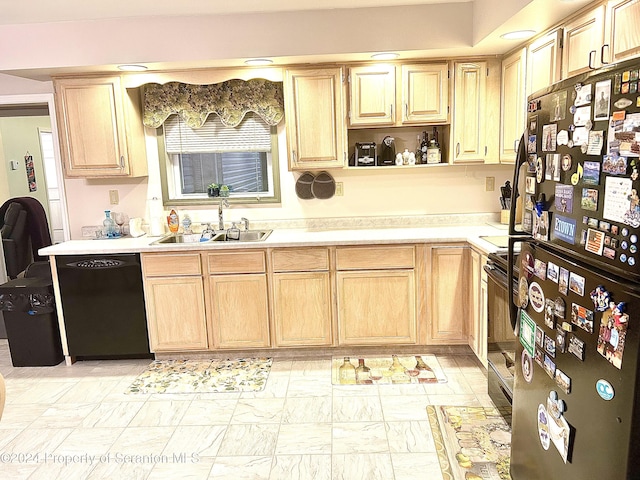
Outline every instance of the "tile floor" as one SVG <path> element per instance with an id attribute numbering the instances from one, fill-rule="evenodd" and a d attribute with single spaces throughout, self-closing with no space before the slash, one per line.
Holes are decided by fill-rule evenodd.
<path id="1" fill-rule="evenodd" d="M 333 386 L 331 382 L 331 359 L 309 360 L 274 359 L 266 388 L 260 392 L 188 394 L 125 394 L 126 389 L 148 364 L 149 360 L 83 361 L 71 366 L 12 368 L 6 340 L 0 340 L 0 372 L 6 377 L 7 402 L 0 426 L 0 470 L 4 479 L 168 479 L 273 480 L 288 479 L 315 480 L 385 480 L 442 479 L 426 412 L 427 404 L 491 406 L 484 375 L 471 355 L 439 355 L 438 359 L 449 380 L 446 384 L 418 385 Z"/>

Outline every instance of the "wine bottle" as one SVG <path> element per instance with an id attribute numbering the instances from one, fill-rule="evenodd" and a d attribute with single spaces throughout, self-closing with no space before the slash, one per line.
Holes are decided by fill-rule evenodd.
<path id="1" fill-rule="evenodd" d="M 358 361 L 359 363 L 356 369 L 356 384 L 365 384 L 372 383 L 370 376 L 370 368 L 365 365 L 364 359 L 360 358 Z"/>
<path id="2" fill-rule="evenodd" d="M 433 129 L 433 136 L 429 143 L 429 146 L 427 150 L 427 163 L 431 164 L 440 163 L 441 161 L 441 151 L 440 146 L 438 142 L 437 135 L 437 130 L 435 126 Z"/>
<path id="3" fill-rule="evenodd" d="M 425 164 L 427 163 L 427 152 L 429 145 L 428 135 L 426 131 L 423 131 L 423 135 L 422 140 L 420 147 L 421 153 L 420 159 L 420 163 Z"/>
<path id="4" fill-rule="evenodd" d="M 417 135 L 416 144 L 416 148 L 415 152 L 416 164 L 420 164 L 422 159 L 421 138 L 420 134 Z"/>
<path id="5" fill-rule="evenodd" d="M 356 369 L 354 365 L 350 361 L 350 357 L 344 357 L 343 364 L 339 368 L 339 378 L 340 384 L 356 384 Z"/>
<path id="6" fill-rule="evenodd" d="M 420 371 L 420 377 L 426 378 L 433 382 L 436 378 L 435 373 L 429 365 L 425 363 L 421 356 L 415 356 L 417 362 L 415 368 L 416 370 Z"/>

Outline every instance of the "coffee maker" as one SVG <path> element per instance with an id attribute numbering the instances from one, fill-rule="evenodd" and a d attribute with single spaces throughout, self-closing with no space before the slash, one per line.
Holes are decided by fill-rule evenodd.
<path id="1" fill-rule="evenodd" d="M 386 136 L 382 141 L 380 145 L 380 149 L 378 153 L 377 162 L 377 166 L 395 165 L 395 158 L 396 154 L 395 147 L 395 142 L 394 137 Z"/>

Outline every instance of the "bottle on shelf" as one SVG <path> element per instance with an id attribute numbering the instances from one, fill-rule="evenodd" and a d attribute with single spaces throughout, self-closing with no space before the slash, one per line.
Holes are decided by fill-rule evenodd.
<path id="1" fill-rule="evenodd" d="M 441 161 L 441 151 L 440 146 L 438 140 L 438 134 L 435 126 L 433 129 L 433 136 L 430 141 L 427 150 L 427 163 L 431 164 L 440 163 Z"/>
<path id="2" fill-rule="evenodd" d="M 416 140 L 416 147 L 415 152 L 416 164 L 421 164 L 422 162 L 422 150 L 421 148 L 422 142 L 420 134 L 418 134 Z"/>
<path id="3" fill-rule="evenodd" d="M 358 366 L 356 369 L 356 384 L 365 384 L 372 383 L 372 380 L 370 378 L 370 368 L 365 365 L 364 359 L 360 358 L 358 361 Z"/>
<path id="4" fill-rule="evenodd" d="M 339 378 L 340 384 L 356 384 L 356 368 L 350 361 L 350 357 L 344 357 L 343 364 L 339 368 Z"/>
<path id="5" fill-rule="evenodd" d="M 423 164 L 429 163 L 427 161 L 427 151 L 429 146 L 429 142 L 428 135 L 426 131 L 423 131 L 421 144 L 420 145 L 421 156 L 420 157 L 420 163 Z"/>

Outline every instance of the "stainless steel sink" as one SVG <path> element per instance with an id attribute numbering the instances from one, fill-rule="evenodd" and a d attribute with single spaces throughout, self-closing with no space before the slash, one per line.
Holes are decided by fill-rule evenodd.
<path id="1" fill-rule="evenodd" d="M 199 243 L 201 235 L 199 234 L 192 234 L 188 235 L 180 234 L 170 234 L 151 243 L 152 245 L 159 244 L 176 244 L 195 243 Z"/>
<path id="2" fill-rule="evenodd" d="M 244 230 L 239 232 L 239 239 L 233 238 L 228 238 L 228 232 L 226 231 L 219 233 L 212 238 L 211 241 L 248 242 L 257 242 L 264 241 L 272 232 L 272 230 L 250 230 L 244 231 Z"/>

